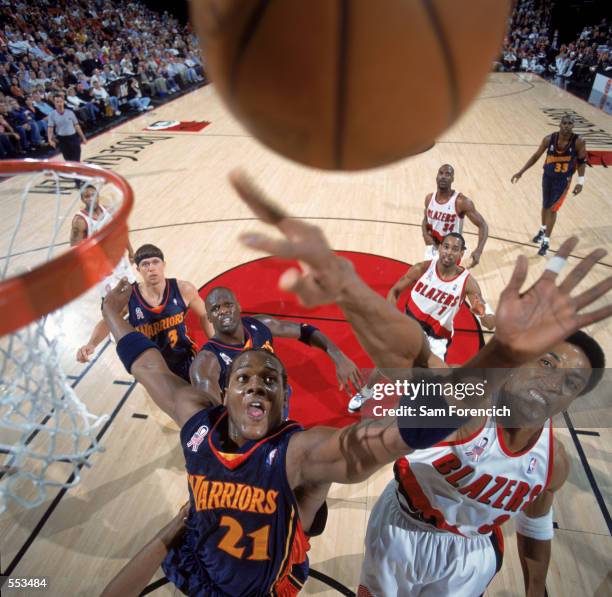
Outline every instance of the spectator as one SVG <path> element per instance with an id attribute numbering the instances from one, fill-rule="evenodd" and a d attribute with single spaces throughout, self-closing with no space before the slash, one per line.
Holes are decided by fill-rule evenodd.
<path id="1" fill-rule="evenodd" d="M 20 146 L 22 150 L 27 152 L 31 148 L 37 148 L 42 144 L 38 127 L 34 124 L 27 121 L 24 116 L 18 110 L 19 105 L 14 98 L 8 98 L 0 104 L 0 112 L 6 121 L 19 136 Z"/>
<path id="2" fill-rule="evenodd" d="M 0 144 L 2 157 L 8 157 L 13 154 L 21 155 L 25 153 L 21 148 L 20 143 L 20 137 L 18 133 L 16 133 L 10 124 L 5 118 L 3 114 L 5 110 L 3 107 L 4 102 L 0 100 Z"/>
<path id="3" fill-rule="evenodd" d="M 99 109 L 91 102 L 86 102 L 77 96 L 75 88 L 71 86 L 67 90 L 67 94 L 65 100 L 66 105 L 73 110 L 74 110 L 79 117 L 86 122 L 95 122 L 99 113 Z"/>
<path id="4" fill-rule="evenodd" d="M 110 96 L 104 87 L 102 87 L 98 79 L 96 80 L 93 85 L 93 89 L 92 92 L 94 99 L 101 103 L 104 108 L 108 105 L 110 105 L 115 116 L 121 115 L 121 111 L 119 110 L 118 99 L 116 96 Z"/>
<path id="5" fill-rule="evenodd" d="M 142 95 L 139 84 L 136 78 L 132 78 L 129 82 L 128 88 L 128 103 L 131 107 L 135 108 L 140 112 L 151 110 L 154 107 L 150 105 L 151 99 Z"/>

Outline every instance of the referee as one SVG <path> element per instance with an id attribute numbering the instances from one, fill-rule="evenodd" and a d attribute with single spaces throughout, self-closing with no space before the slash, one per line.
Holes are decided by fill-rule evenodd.
<path id="1" fill-rule="evenodd" d="M 55 109 L 48 116 L 48 141 L 51 146 L 55 148 L 57 138 L 57 144 L 65 160 L 79 162 L 81 157 L 81 143 L 86 144 L 87 140 L 73 111 L 65 108 L 64 94 L 60 93 L 56 93 L 53 98 Z"/>

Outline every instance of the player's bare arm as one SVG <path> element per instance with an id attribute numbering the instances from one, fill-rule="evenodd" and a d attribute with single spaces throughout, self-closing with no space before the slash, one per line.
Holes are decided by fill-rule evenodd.
<path id="1" fill-rule="evenodd" d="M 423 334 L 419 325 L 403 315 L 364 283 L 348 261 L 334 255 L 320 229 L 301 220 L 287 218 L 283 211 L 267 199 L 244 174 L 235 172 L 230 176 L 232 184 L 242 199 L 261 220 L 276 227 L 286 238 L 275 239 L 259 234 L 246 234 L 241 237 L 247 246 L 287 259 L 299 259 L 302 270 L 289 269 L 281 276 L 280 287 L 295 293 L 303 304 L 310 306 L 335 302 L 343 311 L 362 345 L 379 368 L 412 367 L 423 356 Z M 608 252 L 600 248 L 590 253 L 570 271 L 561 284 L 557 286 L 558 271 L 547 269 L 527 291 L 521 291 L 528 274 L 528 262 L 525 256 L 519 256 L 509 283 L 501 294 L 496 317 L 497 330 L 493 340 L 469 363 L 469 367 L 516 367 L 543 353 L 575 331 L 612 315 L 612 303 L 588 312 L 583 311 L 612 289 L 612 275 L 575 296 L 571 296 L 577 285 Z M 578 242 L 577 237 L 571 237 L 560 246 L 557 256 L 565 261 Z"/>
<path id="2" fill-rule="evenodd" d="M 576 195 L 580 193 L 583 189 L 583 184 L 586 168 L 586 163 L 588 155 L 586 147 L 586 143 L 584 139 L 580 137 L 576 141 L 576 150 L 578 162 L 577 170 L 578 176 L 578 181 L 573 190 L 573 194 Z"/>
<path id="3" fill-rule="evenodd" d="M 551 140 L 551 136 L 549 135 L 544 137 L 540 145 L 536 151 L 529 159 L 523 167 L 517 173 L 513 175 L 511 179 L 511 183 L 516 183 L 520 179 L 524 172 L 533 166 L 539 159 L 545 151 Z"/>
<path id="4" fill-rule="evenodd" d="M 545 583 L 551 555 L 551 547 L 552 539 L 543 537 L 552 536 L 552 507 L 555 493 L 563 486 L 568 476 L 570 465 L 563 445 L 555 439 L 554 450 L 555 455 L 554 466 L 549 486 L 518 516 L 526 515 L 525 523 L 517 524 L 517 544 L 524 580 L 527 597 L 544 597 L 546 588 Z M 527 536 L 519 531 L 522 527 L 524 532 L 533 536 Z"/>
<path id="5" fill-rule="evenodd" d="M 431 193 L 426 196 L 424 206 L 424 216 L 422 222 L 422 232 L 424 240 L 426 245 L 431 245 L 435 244 L 434 238 L 433 238 L 428 229 L 427 222 L 427 210 L 432 197 Z"/>
<path id="6" fill-rule="evenodd" d="M 72 221 L 70 237 L 70 246 L 73 247 L 74 246 L 86 238 L 87 238 L 87 225 L 84 219 L 80 215 L 75 215 Z"/>
<path id="7" fill-rule="evenodd" d="M 150 348 L 141 353 L 132 364 L 130 372 L 145 388 L 155 403 L 181 427 L 195 414 L 201 410 L 220 403 L 221 395 L 213 395 L 196 388 L 171 372 L 157 348 Z M 118 344 L 122 338 L 134 332 L 134 328 L 121 316 L 129 301 L 131 286 L 126 279 L 122 279 L 119 284 L 106 295 L 103 304 L 103 315 L 108 327 Z"/>
<path id="8" fill-rule="evenodd" d="M 400 278 L 392 287 L 389 291 L 386 298 L 392 305 L 397 305 L 399 298 L 404 291 L 416 283 L 416 282 L 425 272 L 430 262 L 421 262 L 411 266 L 409 271 Z"/>
<path id="9" fill-rule="evenodd" d="M 219 385 L 219 378 L 221 373 L 221 369 L 217 357 L 212 353 L 206 350 L 202 350 L 196 356 L 190 367 L 190 379 L 193 386 L 212 395 L 222 395 L 222 389 Z"/>
<path id="10" fill-rule="evenodd" d="M 182 297 L 187 307 L 193 311 L 199 319 L 200 323 L 202 327 L 209 337 L 212 337 L 209 333 L 212 327 L 207 318 L 205 304 L 194 284 L 190 282 L 182 280 L 176 280 Z"/>
<path id="11" fill-rule="evenodd" d="M 307 338 L 304 338 L 302 325 L 295 322 L 278 320 L 266 315 L 257 315 L 254 317 L 269 328 L 274 337 L 288 338 L 302 340 L 310 346 L 320 349 L 328 355 L 334 363 L 339 384 L 339 389 L 351 394 L 358 391 L 365 383 L 358 368 L 338 347 L 332 340 L 319 330 L 310 328 Z"/>
<path id="12" fill-rule="evenodd" d="M 87 363 L 93 355 L 98 345 L 108 336 L 109 332 L 108 328 L 104 319 L 102 319 L 95 326 L 87 343 L 79 348 L 77 352 L 76 360 L 81 363 Z"/>
<path id="13" fill-rule="evenodd" d="M 483 296 L 478 283 L 471 275 L 468 279 L 466 286 L 466 299 L 470 306 L 471 310 L 480 320 L 487 329 L 492 330 L 495 328 L 495 316 L 490 307 L 489 308 Z"/>
<path id="14" fill-rule="evenodd" d="M 478 264 L 488 237 L 488 226 L 483 216 L 476 209 L 472 200 L 462 195 L 461 194 L 457 201 L 457 206 L 459 213 L 465 215 L 478 229 L 478 244 L 476 249 L 471 254 L 471 261 L 467 268 L 472 268 Z"/>

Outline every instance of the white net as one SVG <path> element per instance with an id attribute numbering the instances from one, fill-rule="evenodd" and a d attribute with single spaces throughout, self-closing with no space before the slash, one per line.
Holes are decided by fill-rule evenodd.
<path id="1" fill-rule="evenodd" d="M 12 502 L 24 507 L 34 507 L 47 500 L 50 487 L 70 487 L 79 483 L 81 470 L 95 452 L 102 450 L 97 438 L 108 416 L 91 414 L 74 391 L 75 382 L 67 376 L 64 370 L 68 357 L 64 339 L 71 326 L 66 321 L 66 311 L 76 308 L 72 303 L 0 339 L 0 513 Z M 3 216 L 0 222 L 0 280 L 4 280 L 50 261 L 69 249 L 72 217 L 82 208 L 91 216 L 96 204 L 93 200 L 88 207 L 81 203 L 83 194 L 92 195 L 112 213 L 124 199 L 118 188 L 101 177 L 89 177 L 77 174 L 59 174 L 52 169 L 14 176 L 0 184 L 0 210 Z M 70 284 L 70 274 L 63 280 L 58 280 L 58 284 Z"/>

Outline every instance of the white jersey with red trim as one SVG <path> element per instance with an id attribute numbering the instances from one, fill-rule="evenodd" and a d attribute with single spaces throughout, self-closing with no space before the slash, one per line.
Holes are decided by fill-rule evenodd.
<path id="1" fill-rule="evenodd" d="M 99 218 L 93 218 L 88 209 L 82 209 L 78 214 L 85 221 L 87 228 L 86 237 L 89 237 L 109 223 L 112 219 L 112 213 L 101 205 L 97 205 L 101 211 L 101 214 Z"/>
<path id="2" fill-rule="evenodd" d="M 521 452 L 511 453 L 505 444 L 501 428 L 492 420 L 488 420 L 482 428 L 470 437 L 459 442 L 443 442 L 429 449 L 419 450 L 397 460 L 395 464 L 395 473 L 398 484 L 398 498 L 405 513 L 418 521 L 431 525 L 439 529 L 466 536 L 476 536 L 499 531 L 498 527 L 521 511 L 545 489 L 550 481 L 553 467 L 553 436 L 551 420 L 547 421 L 533 446 Z"/>
<path id="3" fill-rule="evenodd" d="M 131 284 L 136 281 L 132 267 L 127 258 L 123 256 L 118 263 L 113 271 L 98 284 L 98 288 L 101 296 L 103 299 L 109 291 L 116 286 L 123 277 L 126 277 Z M 88 238 L 112 221 L 112 213 L 101 205 L 99 205 L 101 212 L 100 217 L 96 219 L 91 216 L 88 209 L 81 210 L 78 214 L 85 222 L 87 227 L 86 238 Z"/>
<path id="4" fill-rule="evenodd" d="M 406 306 L 407 312 L 417 319 L 428 334 L 434 337 L 447 339 L 451 338 L 454 332 L 453 321 L 465 297 L 465 288 L 470 274 L 467 268 L 462 268 L 460 273 L 449 280 L 443 280 L 438 274 L 438 259 L 434 259 L 429 264 L 428 268 L 412 287 Z"/>
<path id="5" fill-rule="evenodd" d="M 464 220 L 464 216 L 459 215 L 457 207 L 457 200 L 460 194 L 455 191 L 448 201 L 440 204 L 437 200 L 437 192 L 433 192 L 426 211 L 427 223 L 427 228 L 437 243 L 442 243 L 444 237 L 450 233 L 455 232 L 461 234 Z"/>

